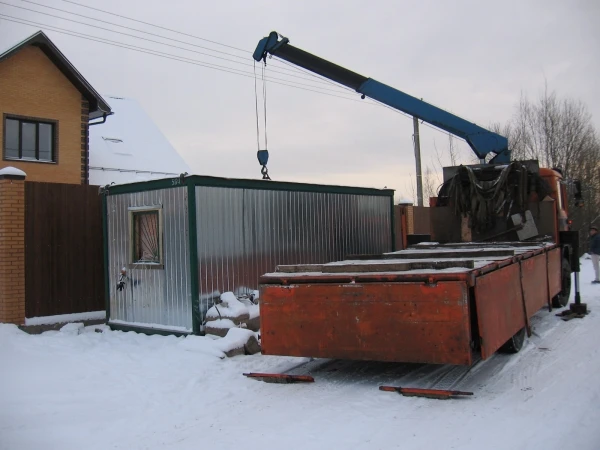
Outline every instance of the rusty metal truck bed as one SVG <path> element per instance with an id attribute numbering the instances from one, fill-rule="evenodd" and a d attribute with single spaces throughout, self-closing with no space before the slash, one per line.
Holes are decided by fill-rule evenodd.
<path id="1" fill-rule="evenodd" d="M 485 244 L 421 244 L 409 249 L 377 256 L 367 255 L 322 265 L 279 266 L 276 272 L 261 276 L 261 333 L 263 354 L 404 362 L 471 365 L 473 361 L 473 350 L 479 352 L 484 359 L 491 355 L 516 333 L 527 325 L 529 318 L 545 305 L 560 291 L 561 256 L 559 247 L 548 242 L 530 243 L 517 242 Z"/>

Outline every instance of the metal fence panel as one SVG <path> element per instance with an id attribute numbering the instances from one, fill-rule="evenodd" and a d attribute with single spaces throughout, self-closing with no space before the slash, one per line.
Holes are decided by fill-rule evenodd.
<path id="1" fill-rule="evenodd" d="M 107 201 L 110 307 L 110 320 L 133 324 L 152 326 L 156 325 L 186 330 L 192 330 L 189 254 L 188 242 L 187 191 L 185 187 L 174 188 L 108 196 Z M 129 267 L 131 238 L 129 218 L 129 207 L 158 207 L 162 208 L 163 268 L 157 269 L 142 265 Z M 127 268 L 128 277 L 125 290 L 117 291 L 116 287 L 122 266 Z"/>
<path id="2" fill-rule="evenodd" d="M 347 255 L 363 253 L 381 253 L 392 249 L 390 198 L 385 196 L 356 195 L 321 192 L 284 191 L 220 187 L 196 186 L 197 244 L 199 269 L 199 291 L 201 320 L 207 310 L 221 293 L 231 291 L 238 295 L 245 294 L 258 288 L 258 280 L 261 275 L 274 270 L 278 264 L 321 263 L 343 259 Z"/>

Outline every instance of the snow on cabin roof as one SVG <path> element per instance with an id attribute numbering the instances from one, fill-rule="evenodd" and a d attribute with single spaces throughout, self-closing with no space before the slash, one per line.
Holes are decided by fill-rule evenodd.
<path id="1" fill-rule="evenodd" d="M 108 117 L 105 123 L 89 126 L 89 158 L 90 162 L 89 181 L 90 185 L 104 185 L 112 183 L 118 184 L 172 177 L 185 172 L 192 173 L 191 169 L 161 132 L 155 124 L 135 100 L 119 97 L 105 96 L 109 102 L 114 114 Z"/>

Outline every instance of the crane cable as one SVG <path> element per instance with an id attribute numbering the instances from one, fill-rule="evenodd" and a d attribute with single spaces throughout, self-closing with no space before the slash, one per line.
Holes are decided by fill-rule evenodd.
<path id="1" fill-rule="evenodd" d="M 268 150 L 267 127 L 267 92 L 265 72 L 266 70 L 266 64 L 262 66 L 262 76 L 263 90 L 264 112 L 264 123 L 265 143 L 265 150 Z"/>
<path id="2" fill-rule="evenodd" d="M 267 94 L 266 89 L 265 66 L 262 67 L 262 90 L 264 114 L 264 123 L 265 145 L 264 151 L 260 149 L 260 133 L 258 103 L 258 94 L 256 68 L 256 62 L 254 62 L 254 73 L 255 95 L 256 131 L 257 129 L 257 156 L 261 169 L 262 179 L 265 180 L 272 180 L 271 179 L 268 173 L 267 163 L 269 154 L 268 153 L 267 121 Z"/>
<path id="3" fill-rule="evenodd" d="M 255 102 L 256 128 L 257 148 L 257 152 L 260 152 L 260 139 L 259 122 L 258 101 L 257 87 L 256 66 L 256 62 L 254 62 L 254 82 L 255 98 Z"/>

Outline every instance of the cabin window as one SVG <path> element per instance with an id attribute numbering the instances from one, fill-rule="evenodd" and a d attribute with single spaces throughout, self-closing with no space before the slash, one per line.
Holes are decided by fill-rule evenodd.
<path id="1" fill-rule="evenodd" d="M 131 247 L 131 254 L 130 263 L 135 264 L 141 264 L 158 265 L 163 264 L 162 233 L 162 226 L 161 222 L 162 216 L 162 212 L 160 208 L 151 208 L 145 209 L 131 208 L 130 213 Z"/>
<path id="2" fill-rule="evenodd" d="M 4 124 L 4 160 L 11 160 L 34 161 L 43 162 L 56 162 L 56 123 L 12 117 L 5 117 Z"/>

